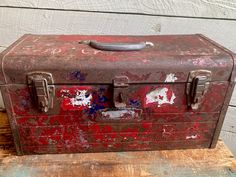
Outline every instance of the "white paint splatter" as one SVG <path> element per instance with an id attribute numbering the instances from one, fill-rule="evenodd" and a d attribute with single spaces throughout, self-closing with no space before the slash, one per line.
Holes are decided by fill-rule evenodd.
<path id="1" fill-rule="evenodd" d="M 147 41 L 146 43 L 145 41 L 145 44 L 153 47 L 155 45 L 151 42 Z"/>
<path id="2" fill-rule="evenodd" d="M 167 75 L 165 81 L 166 82 L 175 82 L 178 78 L 174 75 L 176 74 L 171 73 Z"/>
<path id="3" fill-rule="evenodd" d="M 168 98 L 167 93 L 170 90 L 167 88 L 159 88 L 155 89 L 155 90 L 151 92 L 146 95 L 146 104 L 155 103 L 157 103 L 159 108 L 162 104 L 172 104 L 174 103 L 174 99 L 176 98 L 175 94 L 172 92 L 171 98 Z"/>
<path id="4" fill-rule="evenodd" d="M 102 52 L 103 51 L 95 50 L 91 50 L 83 49 L 82 48 L 81 53 L 86 55 L 89 54 L 94 54 L 95 55 Z"/>
<path id="5" fill-rule="evenodd" d="M 56 48 L 52 50 L 51 53 L 53 55 L 61 53 L 61 49 L 57 48 Z"/>
<path id="6" fill-rule="evenodd" d="M 78 134 L 79 140 L 80 142 L 79 143 L 83 146 L 81 147 L 89 148 L 90 146 L 87 139 L 84 134 L 82 130 L 78 130 Z"/>
<path id="7" fill-rule="evenodd" d="M 73 106 L 89 106 L 87 107 L 91 108 L 91 102 L 92 96 L 91 94 L 87 95 L 86 96 L 87 90 L 78 90 L 77 89 L 76 94 L 74 98 L 70 98 L 70 101 Z"/>
<path id="8" fill-rule="evenodd" d="M 40 52 L 45 53 L 51 53 L 53 55 L 61 53 L 62 50 L 59 48 L 48 48 L 42 51 L 39 50 Z M 38 50 L 33 51 L 35 52 Z"/>
<path id="9" fill-rule="evenodd" d="M 144 63 L 150 62 L 150 60 L 144 59 L 141 61 Z"/>
<path id="10" fill-rule="evenodd" d="M 186 135 L 186 139 L 194 139 L 198 138 L 198 134 L 193 135 L 187 136 Z"/>

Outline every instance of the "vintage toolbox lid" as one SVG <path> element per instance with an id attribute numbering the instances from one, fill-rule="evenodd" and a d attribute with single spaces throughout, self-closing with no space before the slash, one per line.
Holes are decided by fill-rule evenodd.
<path id="1" fill-rule="evenodd" d="M 234 63 L 231 54 L 213 42 L 201 35 L 167 35 L 145 36 L 102 36 L 80 35 L 24 35 L 1 54 L 0 58 L 2 67 L 0 77 L 1 84 L 27 84 L 27 74 L 34 72 L 51 73 L 54 84 L 100 84 L 108 84 L 113 82 L 114 78 L 121 76 L 126 76 L 129 83 L 152 83 L 175 82 L 187 82 L 190 72 L 196 70 L 207 70 L 211 72 L 211 81 L 222 81 L 229 80 L 232 72 Z"/>

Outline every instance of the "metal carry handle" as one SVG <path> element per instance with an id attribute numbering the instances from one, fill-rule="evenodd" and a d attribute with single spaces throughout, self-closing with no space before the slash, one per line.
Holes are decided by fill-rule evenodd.
<path id="1" fill-rule="evenodd" d="M 149 42 L 132 43 L 106 43 L 94 41 L 90 41 L 89 44 L 92 47 L 96 49 L 108 51 L 138 51 L 143 49 L 148 45 L 154 46 L 153 45 L 153 43 Z"/>

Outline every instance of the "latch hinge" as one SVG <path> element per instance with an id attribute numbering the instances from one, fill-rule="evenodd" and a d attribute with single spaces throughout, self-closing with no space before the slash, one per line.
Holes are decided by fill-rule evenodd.
<path id="1" fill-rule="evenodd" d="M 40 111 L 44 112 L 48 112 L 50 108 L 53 108 L 53 100 L 55 89 L 55 88 L 53 84 L 53 79 L 51 74 L 50 73 L 42 72 L 31 72 L 33 73 L 28 73 L 27 78 L 27 82 L 30 89 L 31 95 L 34 101 L 34 102 Z"/>
<path id="2" fill-rule="evenodd" d="M 189 75 L 186 89 L 187 99 L 187 103 L 189 107 L 190 107 L 194 110 L 198 109 L 201 106 L 204 96 L 208 90 L 209 88 L 210 82 L 212 78 L 212 74 L 211 71 L 205 70 L 194 70 L 196 71 L 191 71 Z"/>
<path id="3" fill-rule="evenodd" d="M 124 108 L 126 107 L 127 97 L 129 82 L 129 80 L 127 76 L 116 76 L 113 80 L 113 84 L 114 88 L 113 93 L 113 100 L 115 108 Z"/>

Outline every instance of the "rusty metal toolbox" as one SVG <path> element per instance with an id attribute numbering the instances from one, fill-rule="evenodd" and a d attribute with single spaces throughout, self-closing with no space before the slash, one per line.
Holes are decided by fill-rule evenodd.
<path id="1" fill-rule="evenodd" d="M 218 138 L 235 83 L 235 55 L 231 52 L 202 35 L 194 35 L 132 36 L 103 36 L 69 35 L 25 35 L 3 52 L 0 57 L 1 63 L 0 79 L 2 92 L 14 139 L 16 150 L 19 155 L 28 154 L 92 152 L 173 149 L 198 148 L 214 148 Z"/>

